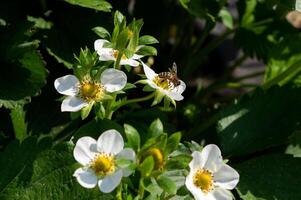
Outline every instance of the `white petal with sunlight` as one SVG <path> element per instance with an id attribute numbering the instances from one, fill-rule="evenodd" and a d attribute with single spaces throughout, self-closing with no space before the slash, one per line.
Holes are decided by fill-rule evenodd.
<path id="1" fill-rule="evenodd" d="M 77 94 L 78 92 L 79 80 L 73 75 L 67 75 L 56 79 L 54 83 L 55 89 L 61 94 L 69 96 L 73 96 Z"/>
<path id="2" fill-rule="evenodd" d="M 86 188 L 94 188 L 97 184 L 97 177 L 92 170 L 88 169 L 86 170 L 82 168 L 78 168 L 74 173 L 73 176 L 76 177 L 76 178 L 80 185 Z"/>
<path id="3" fill-rule="evenodd" d="M 95 51 L 98 51 L 102 49 L 105 42 L 106 44 L 108 41 L 103 39 L 99 39 L 94 42 L 94 47 Z"/>
<path id="4" fill-rule="evenodd" d="M 77 160 L 80 164 L 84 165 L 87 165 L 94 157 L 97 152 L 97 148 L 96 147 L 97 143 L 96 140 L 91 137 L 85 136 L 87 137 L 83 137 L 78 140 L 73 151 L 73 155 L 76 161 Z"/>
<path id="5" fill-rule="evenodd" d="M 236 170 L 235 170 L 231 167 L 229 165 L 223 164 L 221 168 L 215 173 L 214 172 L 214 177 L 215 185 L 219 186 L 223 188 L 231 190 L 231 189 L 235 188 L 235 187 L 239 181 L 239 175 Z"/>
<path id="6" fill-rule="evenodd" d="M 99 152 L 110 154 L 110 153 L 115 155 L 119 153 L 123 149 L 124 145 L 124 142 L 122 137 L 120 133 L 117 131 L 113 129 L 111 129 L 102 133 L 98 140 L 97 141 L 97 147 Z"/>
<path id="7" fill-rule="evenodd" d="M 100 191 L 104 192 L 105 193 L 109 193 L 111 192 L 120 184 L 122 176 L 122 172 L 123 171 L 119 170 L 114 173 L 114 174 L 106 176 L 104 179 L 99 181 L 98 184 Z"/>
<path id="8" fill-rule="evenodd" d="M 215 172 L 223 165 L 223 160 L 221 154 L 221 152 L 217 145 L 213 144 L 208 144 L 210 145 L 205 146 L 201 153 L 201 159 L 203 163 L 203 166 L 200 166 L 214 173 Z"/>
<path id="9" fill-rule="evenodd" d="M 141 62 L 143 66 L 144 72 L 147 78 L 147 79 L 152 81 L 157 75 L 152 69 L 142 62 Z"/>
<path id="10" fill-rule="evenodd" d="M 88 103 L 79 98 L 75 96 L 70 96 L 66 98 L 65 98 L 62 103 L 61 106 L 61 111 L 64 112 L 76 112 L 80 110 L 84 107 L 88 106 Z"/>
<path id="11" fill-rule="evenodd" d="M 107 92 L 112 92 L 118 91 L 124 88 L 127 82 L 127 77 L 125 73 L 121 71 L 116 69 L 110 68 L 111 69 L 106 69 L 101 75 L 101 82 L 104 86 Z"/>
<path id="12" fill-rule="evenodd" d="M 227 190 L 220 188 L 216 188 L 212 193 L 213 196 L 215 200 L 231 200 L 233 199 L 232 196 L 231 192 Z"/>

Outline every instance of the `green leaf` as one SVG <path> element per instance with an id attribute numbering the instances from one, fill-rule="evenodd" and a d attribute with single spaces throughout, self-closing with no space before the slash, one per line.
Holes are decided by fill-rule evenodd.
<path id="1" fill-rule="evenodd" d="M 166 148 L 165 149 L 165 153 L 169 154 L 170 153 L 177 149 L 178 146 L 180 142 L 181 138 L 181 132 L 177 132 L 168 137 L 167 142 Z"/>
<path id="2" fill-rule="evenodd" d="M 19 56 L 16 61 L 11 63 L 5 62 L 0 70 L 0 102 L 9 101 L 18 101 L 28 97 L 37 95 L 41 89 L 46 83 L 47 72 L 45 68 L 45 64 L 41 56 L 38 52 L 34 50 L 30 50 Z M 9 104 L 3 103 L 4 106 Z"/>
<path id="3" fill-rule="evenodd" d="M 171 195 L 172 195 L 176 194 L 177 190 L 177 188 L 175 182 L 173 180 L 166 176 L 161 175 L 161 176 L 158 177 L 157 181 L 159 186 L 166 192 Z"/>
<path id="4" fill-rule="evenodd" d="M 164 132 L 163 127 L 163 125 L 160 119 L 157 119 L 153 121 L 150 126 L 148 130 L 148 137 L 150 138 L 155 137 L 162 134 Z"/>
<path id="5" fill-rule="evenodd" d="M 63 0 L 71 4 L 76 5 L 87 8 L 89 8 L 97 10 L 106 12 L 110 12 L 112 7 L 111 4 L 104 0 Z"/>
<path id="6" fill-rule="evenodd" d="M 75 161 L 72 154 L 72 148 L 67 144 L 61 144 L 55 147 L 50 148 L 49 140 L 46 140 L 38 142 L 34 138 L 29 138 L 19 145 L 19 144 L 15 142 L 8 146 L 4 152 L 0 154 L 0 172 L 2 173 L 0 185 L 0 198 L 3 199 L 25 200 L 38 199 L 62 199 L 87 199 L 113 199 L 113 197 L 109 195 L 104 195 L 100 194 L 99 190 L 87 190 L 79 185 L 76 180 L 72 175 L 76 169 L 74 165 Z"/>
<path id="7" fill-rule="evenodd" d="M 141 173 L 142 178 L 143 177 L 147 177 L 150 176 L 152 171 L 153 171 L 154 167 L 154 160 L 152 156 L 148 156 L 146 159 L 145 158 L 141 164 L 140 163 L 139 169 Z"/>
<path id="8" fill-rule="evenodd" d="M 135 128 L 130 125 L 126 124 L 124 124 L 125 134 L 127 138 L 129 146 L 133 148 L 134 150 L 139 151 L 140 147 L 140 136 L 138 132 Z"/>
<path id="9" fill-rule="evenodd" d="M 156 48 L 155 48 L 151 46 L 144 46 L 140 48 L 136 53 L 140 55 L 149 56 L 155 56 L 157 55 L 157 51 Z"/>
<path id="10" fill-rule="evenodd" d="M 292 156 L 277 154 L 273 154 L 271 155 L 264 155 L 244 162 L 240 164 L 235 165 L 234 168 L 238 171 L 240 175 L 240 179 L 239 183 L 237 187 L 240 197 L 245 200 L 286 200 L 292 200 L 301 199 L 300 183 L 301 175 L 300 167 L 301 163 L 301 158 L 293 158 Z"/>
<path id="11" fill-rule="evenodd" d="M 234 25 L 233 24 L 233 18 L 230 12 L 225 8 L 222 8 L 224 9 L 220 10 L 219 16 L 221 17 L 223 23 L 227 28 L 232 29 L 233 29 Z"/>
<path id="12" fill-rule="evenodd" d="M 11 110 L 10 116 L 11 116 L 13 126 L 15 134 L 15 136 L 18 140 L 22 141 L 23 140 L 27 137 L 27 124 L 25 120 L 25 112 L 22 105 L 18 105 L 12 109 Z"/>
<path id="13" fill-rule="evenodd" d="M 108 40 L 109 40 L 111 36 L 110 34 L 105 28 L 101 27 L 94 27 L 92 30 L 99 36 L 102 38 L 104 38 Z"/>
<path id="14" fill-rule="evenodd" d="M 139 45 L 145 45 L 159 43 L 159 42 L 155 37 L 148 35 L 143 35 L 145 36 L 141 36 L 139 39 Z"/>
<path id="15" fill-rule="evenodd" d="M 123 129 L 120 125 L 113 121 L 105 119 L 101 120 L 95 120 L 95 119 L 91 121 L 80 127 L 74 134 L 74 141 L 77 141 L 80 137 L 89 136 L 90 136 L 96 139 L 105 131 L 111 129 L 115 129 L 121 133 L 123 133 Z"/>
<path id="16" fill-rule="evenodd" d="M 301 88 L 298 88 L 289 85 L 280 87 L 276 86 L 266 91 L 258 89 L 250 96 L 245 96 L 236 103 L 225 108 L 219 113 L 219 118 L 217 130 L 223 152 L 228 155 L 244 155 L 286 143 L 291 134 L 300 127 L 301 118 L 300 114 L 301 110 Z"/>

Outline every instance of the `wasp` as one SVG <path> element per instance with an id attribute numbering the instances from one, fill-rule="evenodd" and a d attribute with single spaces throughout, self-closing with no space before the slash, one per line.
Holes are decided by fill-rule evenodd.
<path id="1" fill-rule="evenodd" d="M 171 69 L 170 67 L 168 72 L 162 72 L 158 74 L 158 77 L 171 83 L 172 83 L 172 87 L 176 87 L 180 85 L 181 82 L 180 81 L 177 75 L 177 67 L 176 63 L 173 63 L 173 65 Z"/>

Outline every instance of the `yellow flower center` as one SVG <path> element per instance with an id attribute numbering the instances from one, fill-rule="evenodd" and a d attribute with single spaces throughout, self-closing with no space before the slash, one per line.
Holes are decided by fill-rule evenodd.
<path id="1" fill-rule="evenodd" d="M 103 86 L 99 83 L 91 81 L 85 80 L 80 84 L 80 97 L 86 101 L 86 102 L 97 101 L 101 100 L 104 94 L 104 90 Z"/>
<path id="2" fill-rule="evenodd" d="M 154 165 L 155 169 L 162 169 L 164 165 L 164 158 L 163 154 L 161 150 L 157 148 L 152 148 L 148 151 L 148 155 L 151 155 L 153 157 L 155 165 L 155 167 Z"/>
<path id="3" fill-rule="evenodd" d="M 116 50 L 114 50 L 113 53 L 114 58 L 117 59 L 117 58 L 119 54 L 120 53 Z M 121 58 L 123 60 L 127 59 L 126 55 L 124 53 Z"/>
<path id="4" fill-rule="evenodd" d="M 161 78 L 158 76 L 156 76 L 153 80 L 154 83 L 159 87 L 165 90 L 171 90 L 172 88 L 172 84 L 169 79 L 165 78 Z"/>
<path id="5" fill-rule="evenodd" d="M 111 155 L 106 154 L 102 153 L 100 154 L 99 154 L 91 161 L 90 166 L 98 176 L 105 176 L 114 172 L 116 168 L 115 161 L 114 157 Z"/>
<path id="6" fill-rule="evenodd" d="M 210 171 L 202 169 L 198 169 L 200 170 L 197 170 L 193 177 L 193 181 L 194 185 L 202 190 L 205 194 L 209 192 L 209 191 L 213 189 L 213 175 Z"/>

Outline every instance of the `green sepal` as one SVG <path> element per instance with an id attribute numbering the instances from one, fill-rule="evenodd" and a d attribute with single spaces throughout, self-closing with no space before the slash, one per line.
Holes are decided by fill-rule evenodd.
<path id="1" fill-rule="evenodd" d="M 83 120 L 87 118 L 93 106 L 93 103 L 89 103 L 88 106 L 85 107 L 81 109 L 81 119 Z"/>

